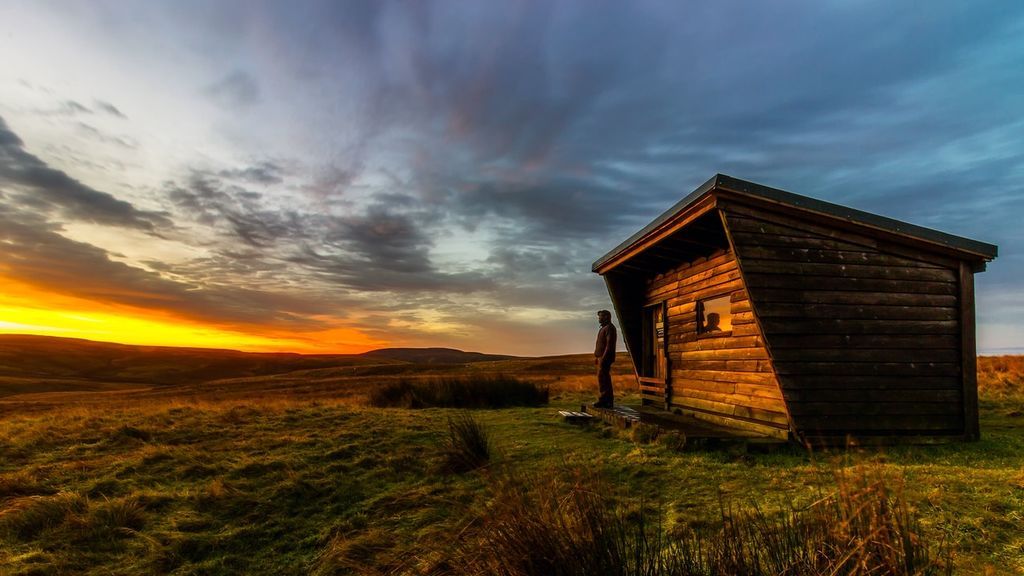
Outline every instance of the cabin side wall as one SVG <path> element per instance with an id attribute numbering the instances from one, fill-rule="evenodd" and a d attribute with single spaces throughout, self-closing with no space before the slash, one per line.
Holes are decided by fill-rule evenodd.
<path id="1" fill-rule="evenodd" d="M 644 305 L 650 306 L 665 302 L 667 309 L 668 366 L 670 407 L 705 420 L 784 438 L 788 436 L 789 422 L 779 385 L 774 374 L 763 339 L 754 320 L 749 301 L 732 251 L 720 251 L 707 257 L 684 263 L 647 280 Z M 732 332 L 723 336 L 697 334 L 697 301 L 727 294 L 731 296 Z"/>
<path id="2" fill-rule="evenodd" d="M 964 403 L 961 283 L 959 262 L 789 214 L 732 203 L 722 203 L 723 215 L 755 310 L 795 429 L 807 437 L 928 435 L 936 436 L 965 434 L 965 414 L 972 409 Z"/>
<path id="3" fill-rule="evenodd" d="M 605 283 L 617 317 L 619 322 L 619 331 L 634 368 L 634 376 L 636 376 L 636 368 L 639 364 L 641 344 L 640 340 L 641 314 L 644 295 L 644 283 L 642 278 L 636 275 L 613 272 L 604 276 Z"/>

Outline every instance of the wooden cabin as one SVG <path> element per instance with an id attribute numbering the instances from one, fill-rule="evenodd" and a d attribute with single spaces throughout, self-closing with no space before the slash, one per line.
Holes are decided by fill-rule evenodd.
<path id="1" fill-rule="evenodd" d="M 877 441 L 936 437 L 970 439 L 979 438 L 973 276 L 998 254 L 995 246 L 718 174 L 592 265 L 605 280 L 636 375 L 644 404 L 769 436 L 813 443 L 837 443 L 852 437 Z"/>

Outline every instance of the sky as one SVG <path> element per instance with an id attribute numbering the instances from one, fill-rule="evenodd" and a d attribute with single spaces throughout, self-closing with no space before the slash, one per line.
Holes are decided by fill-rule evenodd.
<path id="1" fill-rule="evenodd" d="M 45 334 L 129 343 L 225 347 L 255 351 L 356 352 L 387 346 L 444 346 L 495 353 L 546 355 L 589 351 L 596 331 L 595 310 L 611 307 L 602 279 L 589 271 L 592 262 L 716 173 L 722 173 L 999 245 L 1000 256 L 976 277 L 979 348 L 982 353 L 1024 352 L 1024 2 L 750 1 L 271 2 L 237 1 L 67 2 L 0 0 L 0 332 Z"/>

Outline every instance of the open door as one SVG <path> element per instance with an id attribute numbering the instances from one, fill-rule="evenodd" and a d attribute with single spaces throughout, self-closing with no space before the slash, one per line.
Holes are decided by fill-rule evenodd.
<path id="1" fill-rule="evenodd" d="M 667 330 L 667 311 L 666 301 L 657 304 L 645 307 L 643 311 L 643 341 L 642 359 L 639 376 L 641 392 L 645 404 L 662 404 L 667 407 L 670 403 L 671 392 L 667 356 L 668 335 Z"/>

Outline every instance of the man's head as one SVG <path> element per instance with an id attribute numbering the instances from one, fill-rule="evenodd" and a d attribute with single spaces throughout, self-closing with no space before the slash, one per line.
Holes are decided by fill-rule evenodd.
<path id="1" fill-rule="evenodd" d="M 706 330 L 710 331 L 713 330 L 720 330 L 719 324 L 720 320 L 720 314 L 713 312 L 707 314 L 706 321 Z"/>
<path id="2" fill-rule="evenodd" d="M 601 310 L 597 312 L 597 317 L 599 322 L 602 326 L 610 323 L 611 319 L 611 313 L 607 310 Z"/>

